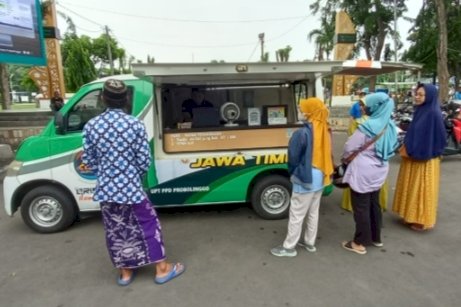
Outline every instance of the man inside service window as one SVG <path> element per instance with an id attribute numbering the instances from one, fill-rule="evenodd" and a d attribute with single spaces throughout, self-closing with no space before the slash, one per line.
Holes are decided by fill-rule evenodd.
<path id="1" fill-rule="evenodd" d="M 193 116 L 193 109 L 198 108 L 212 108 L 214 107 L 212 103 L 206 100 L 205 101 L 205 96 L 203 92 L 196 88 L 193 88 L 191 94 L 191 98 L 187 99 L 188 100 L 183 101 L 182 106 L 183 121 L 186 122 L 191 121 Z"/>

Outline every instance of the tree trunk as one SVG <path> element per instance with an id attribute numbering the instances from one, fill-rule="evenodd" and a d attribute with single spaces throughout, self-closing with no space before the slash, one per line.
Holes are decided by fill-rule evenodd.
<path id="1" fill-rule="evenodd" d="M 380 61 L 382 52 L 384 45 L 385 40 L 387 33 L 385 29 L 385 26 L 381 20 L 379 20 L 378 23 L 379 32 L 377 36 L 377 42 L 375 50 L 374 59 L 376 61 Z"/>
<path id="2" fill-rule="evenodd" d="M 2 106 L 3 110 L 10 109 L 11 107 L 10 91 L 9 84 L 8 66 L 5 64 L 0 64 L 0 91 L 2 98 Z"/>
<path id="3" fill-rule="evenodd" d="M 445 0 L 435 0 L 437 11 L 437 21 L 439 34 L 439 38 L 437 48 L 437 71 L 439 87 L 439 98 L 442 103 L 448 101 L 449 84 L 449 78 L 447 60 L 447 34 L 446 15 Z"/>
<path id="4" fill-rule="evenodd" d="M 378 20 L 379 33 L 378 34 L 377 39 L 377 43 L 374 52 L 375 52 L 373 56 L 372 57 L 374 61 L 380 61 L 381 55 L 384 45 L 385 38 L 387 34 L 386 30 L 385 32 L 385 27 L 381 20 Z M 377 76 L 371 76 L 369 79 L 369 88 L 370 92 L 375 92 L 376 84 L 377 80 Z M 370 55 L 371 57 L 371 52 Z"/>

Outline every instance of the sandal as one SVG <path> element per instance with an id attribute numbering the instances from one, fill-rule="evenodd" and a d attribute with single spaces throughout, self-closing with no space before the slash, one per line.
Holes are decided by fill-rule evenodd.
<path id="1" fill-rule="evenodd" d="M 172 268 L 168 273 L 166 276 L 160 277 L 156 277 L 154 278 L 154 282 L 157 284 L 163 284 L 179 276 L 185 271 L 185 267 L 184 265 L 180 263 L 175 263 Z"/>
<path id="2" fill-rule="evenodd" d="M 358 254 L 363 255 L 367 253 L 367 250 L 365 249 L 359 249 L 353 248 L 352 243 L 352 241 L 343 241 L 342 243 L 342 247 L 347 250 L 353 252 L 357 253 Z"/>
<path id="3" fill-rule="evenodd" d="M 412 223 L 410 226 L 411 229 L 415 231 L 421 232 L 433 229 L 434 226 L 430 227 L 426 227 L 423 225 L 415 223 Z"/>
<path id="4" fill-rule="evenodd" d="M 137 271 L 133 270 L 130 277 L 127 279 L 123 279 L 122 276 L 121 272 L 117 278 L 117 284 L 120 286 L 127 286 L 132 283 L 136 276 L 136 272 Z"/>

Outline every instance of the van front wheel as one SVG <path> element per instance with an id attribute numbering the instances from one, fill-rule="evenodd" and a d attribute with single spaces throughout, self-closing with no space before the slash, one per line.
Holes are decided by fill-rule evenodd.
<path id="1" fill-rule="evenodd" d="M 257 182 L 254 187 L 251 196 L 251 203 L 254 210 L 259 216 L 265 219 L 278 219 L 285 218 L 288 214 L 291 191 L 291 184 L 287 178 L 279 175 L 274 175 L 265 177 Z"/>
<path id="2" fill-rule="evenodd" d="M 21 214 L 25 224 L 34 230 L 41 233 L 51 233 L 61 231 L 69 227 L 75 220 L 77 212 L 72 200 L 66 193 L 53 186 L 48 185 L 35 188 L 28 192 L 23 199 L 21 203 Z"/>

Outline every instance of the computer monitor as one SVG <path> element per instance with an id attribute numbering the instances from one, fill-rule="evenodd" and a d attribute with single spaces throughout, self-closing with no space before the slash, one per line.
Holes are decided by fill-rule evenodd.
<path id="1" fill-rule="evenodd" d="M 200 108 L 199 106 L 199 108 L 195 108 L 191 111 L 193 112 L 192 125 L 193 128 L 208 127 L 218 127 L 220 122 L 220 117 L 218 109 L 209 107 L 204 107 Z"/>

